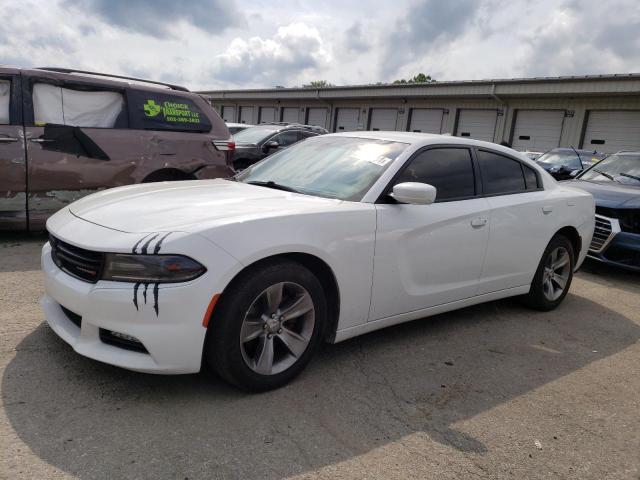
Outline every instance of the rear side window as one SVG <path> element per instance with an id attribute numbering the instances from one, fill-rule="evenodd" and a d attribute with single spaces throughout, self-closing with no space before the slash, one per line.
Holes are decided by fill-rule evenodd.
<path id="1" fill-rule="evenodd" d="M 5 125 L 10 123 L 10 102 L 11 84 L 9 80 L 0 79 L 0 124 Z"/>
<path id="2" fill-rule="evenodd" d="M 527 190 L 526 189 L 525 179 L 521 163 L 510 158 L 491 152 L 480 150 L 478 152 L 478 159 L 481 171 L 484 194 L 500 194 L 515 193 Z"/>
<path id="3" fill-rule="evenodd" d="M 465 148 L 438 148 L 424 151 L 417 154 L 410 162 L 394 184 L 406 182 L 418 182 L 432 184 L 437 190 L 436 202 L 466 198 L 475 196 L 475 181 L 471 152 Z"/>
<path id="4" fill-rule="evenodd" d="M 525 165 L 522 165 L 523 170 L 525 178 L 526 188 L 528 190 L 535 190 L 539 188 L 538 179 L 536 172 L 531 168 Z"/>
<path id="5" fill-rule="evenodd" d="M 95 91 L 66 88 L 45 83 L 34 83 L 32 93 L 35 125 L 45 125 L 50 124 L 92 128 L 116 128 L 116 123 L 120 120 L 126 121 L 126 117 L 124 97 L 122 93 L 113 91 Z"/>
<path id="6" fill-rule="evenodd" d="M 181 131 L 209 132 L 212 126 L 209 119 L 191 98 L 154 91 L 131 90 L 129 94 L 130 124 L 132 128 L 137 129 Z"/>

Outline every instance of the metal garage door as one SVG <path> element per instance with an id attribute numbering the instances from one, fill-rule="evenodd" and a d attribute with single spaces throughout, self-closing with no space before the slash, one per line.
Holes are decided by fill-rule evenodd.
<path id="1" fill-rule="evenodd" d="M 560 142 L 564 118 L 564 111 L 558 110 L 518 110 L 516 114 L 516 121 L 513 136 L 512 147 L 517 150 L 541 151 L 542 152 L 558 147 Z"/>
<path id="2" fill-rule="evenodd" d="M 593 149 L 601 152 L 612 153 L 623 150 L 640 150 L 640 111 L 589 111 L 587 122 L 587 127 L 585 131 L 582 147 L 586 149 Z"/>
<path id="3" fill-rule="evenodd" d="M 336 123 L 334 131 L 338 132 L 343 131 L 354 131 L 358 129 L 359 119 L 359 115 L 360 111 L 359 108 L 338 108 L 336 116 Z"/>
<path id="4" fill-rule="evenodd" d="M 479 140 L 493 142 L 494 138 L 497 119 L 497 110 L 482 109 L 462 109 L 459 111 L 458 126 L 456 135 L 462 137 L 468 137 Z"/>
<path id="5" fill-rule="evenodd" d="M 370 119 L 369 130 L 378 131 L 392 131 L 396 130 L 397 116 L 398 112 L 397 109 L 385 108 L 372 108 L 370 112 Z"/>
<path id="6" fill-rule="evenodd" d="M 442 130 L 443 109 L 431 109 L 413 108 L 410 113 L 410 122 L 408 131 L 440 134 Z"/>
<path id="7" fill-rule="evenodd" d="M 326 129 L 327 109 L 325 108 L 308 108 L 307 113 L 307 119 L 306 124 L 314 126 L 318 126 Z"/>
<path id="8" fill-rule="evenodd" d="M 253 107 L 240 107 L 240 116 L 239 123 L 253 124 Z"/>
<path id="9" fill-rule="evenodd" d="M 289 123 L 298 123 L 298 107 L 285 107 L 281 109 L 281 121 Z"/>
<path id="10" fill-rule="evenodd" d="M 222 106 L 222 112 L 221 110 L 223 120 L 226 122 L 235 122 L 235 107 L 233 106 Z"/>
<path id="11" fill-rule="evenodd" d="M 260 123 L 269 122 L 274 122 L 276 117 L 276 108 L 274 107 L 260 107 L 259 110 L 259 118 L 258 122 Z"/>

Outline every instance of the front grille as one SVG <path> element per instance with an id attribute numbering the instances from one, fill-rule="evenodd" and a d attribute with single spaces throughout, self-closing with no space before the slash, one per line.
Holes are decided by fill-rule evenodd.
<path id="1" fill-rule="evenodd" d="M 52 258 L 54 262 L 60 269 L 77 278 L 91 283 L 95 283 L 99 280 L 103 265 L 104 255 L 101 253 L 83 249 L 69 244 L 58 239 L 50 235 L 49 239 L 52 250 Z"/>
<path id="2" fill-rule="evenodd" d="M 596 207 L 596 213 L 610 218 L 614 218 L 618 220 L 620 225 L 621 231 L 638 234 L 640 234 L 640 209 L 617 209 L 602 207 Z"/>
<path id="3" fill-rule="evenodd" d="M 595 222 L 595 228 L 591 244 L 588 250 L 595 252 L 600 252 L 608 242 L 612 235 L 613 231 L 613 226 L 611 220 L 605 217 L 599 216 L 601 215 L 596 215 Z"/>

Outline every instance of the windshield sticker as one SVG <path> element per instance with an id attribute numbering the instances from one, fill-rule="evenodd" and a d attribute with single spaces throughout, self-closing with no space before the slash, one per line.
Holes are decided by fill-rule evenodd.
<path id="1" fill-rule="evenodd" d="M 188 103 L 165 101 L 158 105 L 154 99 L 147 99 L 143 105 L 145 116 L 154 118 L 161 114 L 165 122 L 184 124 L 199 124 L 201 121 L 200 116 L 200 112 L 193 110 L 191 105 Z"/>
<path id="2" fill-rule="evenodd" d="M 367 160 L 371 163 L 381 166 L 386 166 L 390 161 L 391 163 L 392 159 L 388 157 L 381 155 L 374 159 Z"/>

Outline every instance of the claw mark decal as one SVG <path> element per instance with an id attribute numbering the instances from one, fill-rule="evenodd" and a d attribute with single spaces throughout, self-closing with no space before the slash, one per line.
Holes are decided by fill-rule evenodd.
<path id="1" fill-rule="evenodd" d="M 159 239 L 154 248 L 154 249 L 153 253 L 156 254 L 160 252 L 160 249 L 163 242 L 172 232 L 169 232 Z"/>
<path id="2" fill-rule="evenodd" d="M 159 234 L 154 234 L 156 235 L 151 236 L 144 244 L 142 247 L 142 254 L 147 254 L 147 250 L 150 244 L 153 240 L 159 236 Z"/>
<path id="3" fill-rule="evenodd" d="M 157 317 L 159 314 L 159 307 L 158 300 L 159 284 L 155 283 L 153 290 L 154 302 L 154 309 Z"/>
<path id="4" fill-rule="evenodd" d="M 158 254 L 160 251 L 164 240 L 173 232 L 169 232 L 164 234 L 151 232 L 146 234 L 135 243 L 131 251 L 134 254 L 147 254 L 155 240 L 155 244 L 152 248 L 152 254 Z M 145 306 L 147 303 L 147 292 L 150 284 L 148 283 L 139 282 L 134 285 L 133 302 L 135 307 L 139 312 L 138 293 L 141 286 L 144 285 L 142 294 Z M 152 292 L 153 292 L 154 303 L 153 308 L 157 317 L 159 314 L 159 283 L 154 283 Z"/>
<path id="5" fill-rule="evenodd" d="M 140 283 L 136 283 L 134 286 L 134 293 L 133 302 L 136 308 L 136 310 L 139 310 L 138 303 L 138 290 L 141 284 Z"/>

